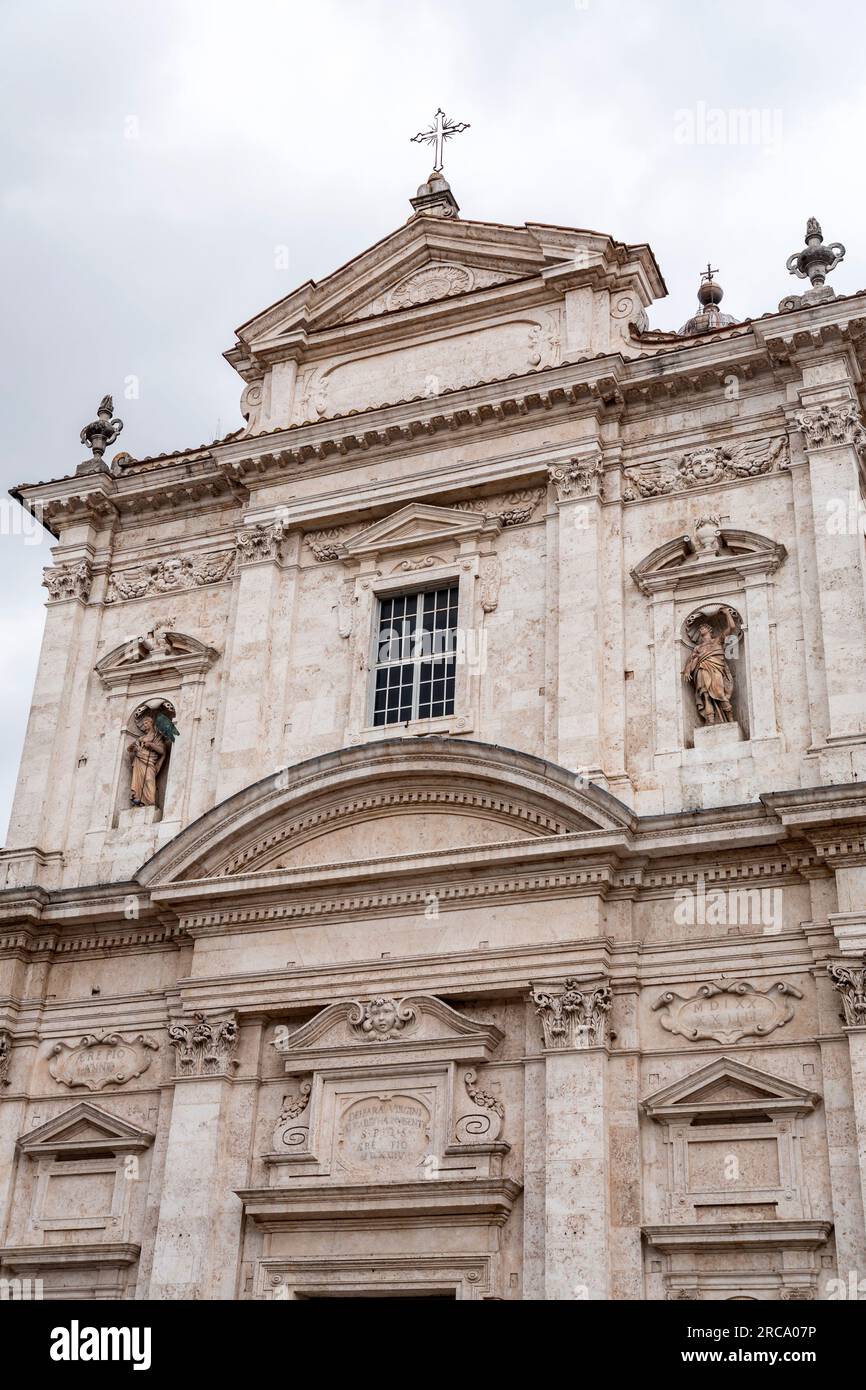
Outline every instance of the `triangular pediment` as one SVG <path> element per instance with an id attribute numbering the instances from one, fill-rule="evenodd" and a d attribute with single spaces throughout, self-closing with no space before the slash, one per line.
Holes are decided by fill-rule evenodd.
<path id="1" fill-rule="evenodd" d="M 238 328 L 238 346 L 226 355 L 238 366 L 247 353 L 290 343 L 304 344 L 310 335 L 341 327 L 391 319 L 407 310 L 424 314 L 425 307 L 455 300 L 473 300 L 481 292 L 522 283 L 540 286 L 553 275 L 578 273 L 589 283 L 638 278 L 650 299 L 666 292 L 650 248 L 620 244 L 605 233 L 529 222 L 521 226 L 418 215 L 319 282 L 309 280 Z"/>
<path id="2" fill-rule="evenodd" d="M 21 1151 L 36 1157 L 61 1153 L 71 1154 L 110 1151 L 128 1152 L 146 1147 L 153 1142 L 153 1135 L 88 1102 L 80 1102 L 60 1115 L 30 1131 L 18 1140 Z"/>
<path id="3" fill-rule="evenodd" d="M 722 1057 L 656 1092 L 642 1102 L 645 1112 L 653 1118 L 668 1121 L 698 1116 L 745 1115 L 759 1110 L 768 1113 L 780 1111 L 801 1112 L 814 1108 L 819 1099 L 816 1094 L 796 1084 L 744 1064 L 728 1057 Z"/>
<path id="4" fill-rule="evenodd" d="M 357 534 L 342 549 L 346 556 L 360 556 L 461 541 L 467 537 L 485 533 L 494 534 L 500 530 L 500 522 L 481 513 L 417 503 L 408 505 Z"/>

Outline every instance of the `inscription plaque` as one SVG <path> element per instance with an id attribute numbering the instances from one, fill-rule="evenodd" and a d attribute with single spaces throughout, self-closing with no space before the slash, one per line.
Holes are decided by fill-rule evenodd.
<path id="1" fill-rule="evenodd" d="M 431 1135 L 431 1111 L 416 1097 L 403 1093 L 380 1093 L 362 1097 L 348 1104 L 340 1117 L 337 1150 L 344 1165 L 360 1173 L 385 1179 L 423 1176 L 422 1163 L 430 1151 Z"/>

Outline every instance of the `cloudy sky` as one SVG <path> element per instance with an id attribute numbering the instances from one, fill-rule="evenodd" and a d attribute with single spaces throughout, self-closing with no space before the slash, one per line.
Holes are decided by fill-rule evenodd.
<path id="1" fill-rule="evenodd" d="M 445 168 L 465 217 L 519 223 L 528 220 L 588 227 L 653 246 L 671 293 L 652 312 L 653 327 L 676 328 L 691 312 L 700 270 L 710 256 L 726 289 L 725 309 L 740 316 L 764 313 L 794 288 L 784 262 L 801 245 L 806 216 L 819 216 L 828 239 L 846 242 L 849 256 L 833 277 L 837 293 L 866 286 L 861 145 L 866 113 L 862 66 L 866 10 L 850 2 L 822 11 L 808 0 L 451 0 L 153 0 L 138 4 L 101 0 L 4 0 L 0 13 L 4 397 L 0 459 L 3 486 L 71 473 L 84 454 L 77 435 L 108 390 L 127 425 L 118 446 L 138 455 L 199 444 L 239 425 L 239 381 L 221 357 L 236 326 L 307 278 L 318 279 L 406 220 L 409 197 L 429 171 L 429 152 L 408 140 L 441 107 L 472 128 L 449 145 Z M 0 510 L 0 644 L 0 837 L 8 816 L 42 630 L 41 567 L 50 561 L 48 544 L 22 532 L 13 503 Z M 138 381 L 137 399 L 123 399 L 130 380 Z"/>

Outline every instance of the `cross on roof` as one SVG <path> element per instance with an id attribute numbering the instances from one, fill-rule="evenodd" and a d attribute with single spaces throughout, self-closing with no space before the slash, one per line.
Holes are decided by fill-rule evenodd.
<path id="1" fill-rule="evenodd" d="M 718 268 L 712 268 L 710 263 L 708 260 L 706 271 L 701 273 L 701 283 L 712 281 L 714 274 L 718 273 Z"/>
<path id="2" fill-rule="evenodd" d="M 411 142 L 427 143 L 435 145 L 434 172 L 442 171 L 443 163 L 444 142 L 455 134 L 460 133 L 469 127 L 469 123 L 455 122 L 446 117 L 440 107 L 435 114 L 433 123 L 426 131 L 422 131 L 411 137 Z"/>

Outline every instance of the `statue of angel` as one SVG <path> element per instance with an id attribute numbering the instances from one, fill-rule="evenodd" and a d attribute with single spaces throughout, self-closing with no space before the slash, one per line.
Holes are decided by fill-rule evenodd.
<path id="1" fill-rule="evenodd" d="M 740 631 L 740 619 L 733 609 L 721 605 L 714 617 L 704 611 L 696 615 L 686 629 L 694 644 L 683 671 L 683 678 L 693 686 L 696 709 L 701 721 L 706 724 L 728 723 L 734 720 L 731 702 L 734 690 L 734 678 L 727 660 L 729 638 Z"/>

